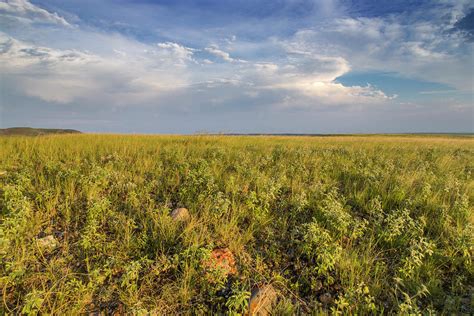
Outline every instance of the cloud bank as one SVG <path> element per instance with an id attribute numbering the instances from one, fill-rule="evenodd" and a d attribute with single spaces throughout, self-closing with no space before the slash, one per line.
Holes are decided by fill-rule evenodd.
<path id="1" fill-rule="evenodd" d="M 7 0 L 0 2 L 0 16 L 4 19 L 13 19 L 19 22 L 30 23 L 37 23 L 56 24 L 67 27 L 71 26 L 65 19 L 54 12 L 50 12 L 35 5 L 26 0 Z"/>
<path id="2" fill-rule="evenodd" d="M 10 91 L 1 98 L 2 113 L 8 116 L 19 99 L 36 109 L 45 102 L 86 114 L 85 106 L 113 110 L 117 108 L 145 111 L 155 109 L 165 116 L 176 111 L 183 113 L 233 113 L 237 111 L 275 113 L 338 113 L 342 116 L 352 112 L 371 114 L 396 110 L 399 116 L 416 112 L 420 121 L 424 116 L 414 108 L 428 110 L 430 105 L 448 111 L 459 111 L 460 115 L 472 114 L 472 60 L 473 43 L 466 28 L 473 6 L 467 1 L 438 1 L 434 4 L 388 12 L 369 12 L 354 14 L 357 8 L 344 1 L 334 5 L 326 1 L 303 1 L 301 6 L 287 2 L 276 11 L 261 15 L 237 9 L 224 21 L 216 15 L 203 22 L 199 16 L 209 8 L 165 5 L 101 2 L 93 13 L 83 8 L 81 13 L 67 12 L 68 17 L 74 17 L 74 24 L 59 13 L 71 9 L 62 6 L 62 2 L 52 0 L 46 9 L 41 0 L 34 4 L 25 0 L 4 1 L 0 2 L 0 25 L 8 26 L 0 34 L 0 68 L 3 91 Z M 349 74 L 374 72 L 394 73 L 400 78 L 443 84 L 442 92 L 420 93 L 407 99 L 368 81 L 350 85 L 338 80 Z M 105 22 L 100 14 L 105 8 L 109 9 L 110 20 Z M 181 12 L 176 21 L 166 19 L 173 12 Z M 124 21 L 122 12 L 129 12 L 130 19 Z M 114 13 L 122 20 L 114 20 Z"/>

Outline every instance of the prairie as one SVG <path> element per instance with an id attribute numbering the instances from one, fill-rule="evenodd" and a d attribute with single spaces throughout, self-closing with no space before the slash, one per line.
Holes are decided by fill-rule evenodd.
<path id="1" fill-rule="evenodd" d="M 342 136 L 338 137 L 204 136 L 141 136 L 72 134 L 35 137 L 0 137 L 0 287 L 2 291 L 1 314 L 176 314 L 247 314 L 252 289 L 271 285 L 276 293 L 271 305 L 272 314 L 280 315 L 305 314 L 474 314 L 473 264 L 474 140 L 471 136 Z M 236 261 L 232 272 L 209 263 L 214 249 L 226 249 Z M 175 208 L 187 208 L 190 217 L 176 222 L 170 215 Z"/>

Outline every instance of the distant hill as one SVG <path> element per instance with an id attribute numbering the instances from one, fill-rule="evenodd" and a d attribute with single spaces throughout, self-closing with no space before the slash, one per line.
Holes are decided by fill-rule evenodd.
<path id="1" fill-rule="evenodd" d="M 41 128 L 19 127 L 14 127 L 12 128 L 0 129 L 0 136 L 18 135 L 25 136 L 36 136 L 52 134 L 77 134 L 82 132 L 76 130 L 70 129 L 49 129 Z"/>

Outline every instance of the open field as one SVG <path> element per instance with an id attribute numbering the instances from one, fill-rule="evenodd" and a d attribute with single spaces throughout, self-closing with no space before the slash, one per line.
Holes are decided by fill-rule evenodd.
<path id="1" fill-rule="evenodd" d="M 273 314 L 340 313 L 344 314 L 403 313 L 474 313 L 474 270 L 473 265 L 474 139 L 470 137 L 427 136 L 327 137 L 153 136 L 131 136 L 78 134 L 35 137 L 0 137 L 0 287 L 2 294 L 0 314 L 80 314 L 100 311 L 104 313 L 173 314 L 246 313 L 252 288 L 270 286 L 276 294 L 269 299 Z M 231 268 L 216 264 L 212 256 L 215 248 L 232 254 Z M 177 207 L 186 207 L 191 215 L 184 220 L 174 220 L 169 213 Z"/>

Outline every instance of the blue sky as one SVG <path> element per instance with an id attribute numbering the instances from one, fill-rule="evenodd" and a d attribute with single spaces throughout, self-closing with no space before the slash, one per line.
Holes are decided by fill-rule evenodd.
<path id="1" fill-rule="evenodd" d="M 462 0 L 362 0 L 264 0 L 205 1 L 107 0 L 0 0 L 0 127 L 21 126 L 72 128 L 93 132 L 148 133 L 240 132 L 287 133 L 468 132 L 474 132 L 473 78 L 474 66 L 474 2 Z"/>

